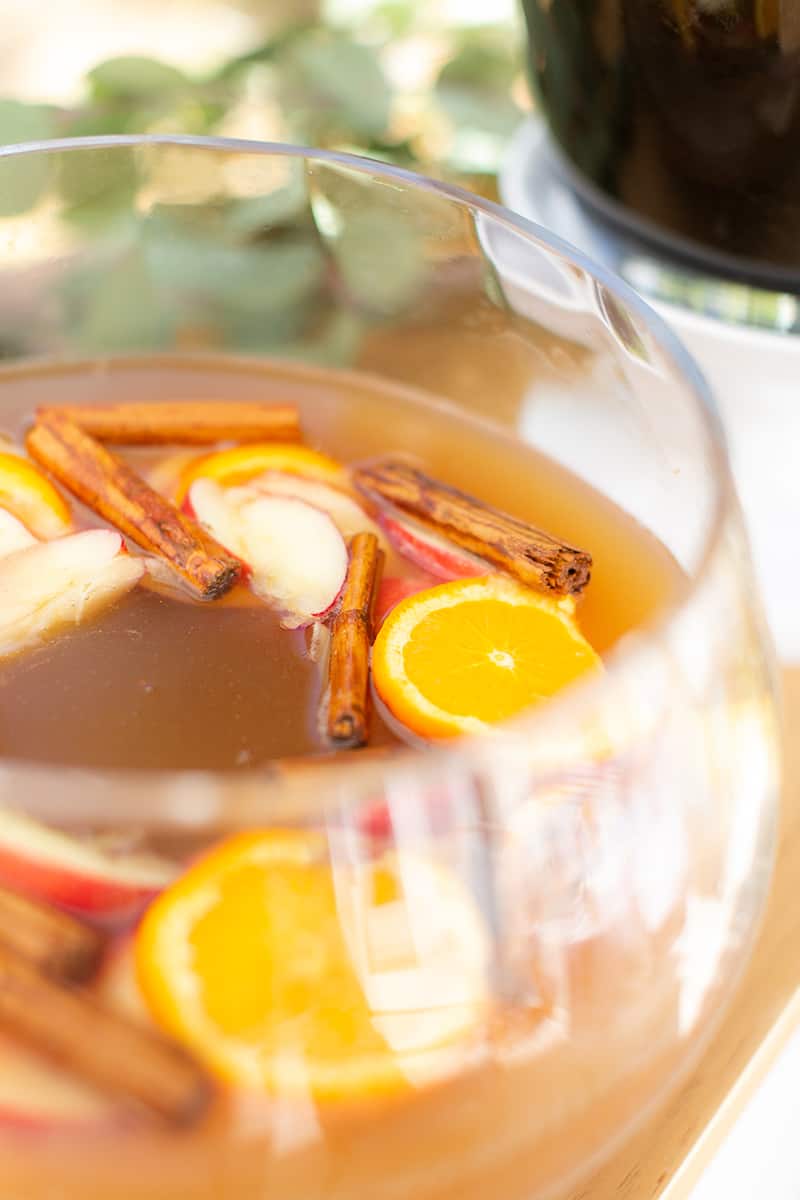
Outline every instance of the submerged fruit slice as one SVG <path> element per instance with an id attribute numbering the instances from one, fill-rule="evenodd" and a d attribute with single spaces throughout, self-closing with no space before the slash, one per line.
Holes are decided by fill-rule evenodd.
<path id="1" fill-rule="evenodd" d="M 0 508 L 0 558 L 19 550 L 29 548 L 37 543 L 37 539 L 20 520 L 5 509 Z"/>
<path id="2" fill-rule="evenodd" d="M 380 583 L 375 603 L 374 616 L 375 627 L 380 628 L 389 613 L 403 600 L 421 591 L 430 589 L 436 582 L 429 577 L 418 576 L 412 577 L 384 576 Z"/>
<path id="3" fill-rule="evenodd" d="M 69 625 L 75 625 L 89 618 L 134 586 L 142 577 L 144 570 L 142 560 L 123 552 L 123 543 L 120 533 L 108 530 L 95 529 L 36 544 L 0 559 L 0 655 L 11 654 Z"/>
<path id="4" fill-rule="evenodd" d="M 139 982 L 155 1019 L 224 1079 L 276 1093 L 343 1099 L 385 1092 L 436 1078 L 460 1063 L 486 1007 L 489 952 L 485 926 L 472 900 L 455 875 L 422 858 L 385 859 L 374 863 L 329 862 L 324 838 L 302 831 L 270 830 L 234 836 L 193 867 L 149 908 L 137 936 L 136 954 Z"/>
<path id="5" fill-rule="evenodd" d="M 133 912 L 174 878 L 177 870 L 172 863 L 154 856 L 137 854 L 111 855 L 98 843 L 79 840 L 35 821 L 23 814 L 3 808 L 0 812 L 0 883 L 28 895 L 67 907 L 80 914 L 106 917 L 126 915 Z"/>
<path id="6" fill-rule="evenodd" d="M 246 483 L 267 472 L 279 472 L 297 475 L 321 481 L 344 490 L 349 490 L 348 477 L 343 467 L 333 459 L 305 446 L 294 443 L 254 443 L 202 456 L 189 463 L 182 473 L 178 488 L 177 501 L 179 505 L 197 479 L 212 479 L 225 486 Z"/>
<path id="7" fill-rule="evenodd" d="M 265 494 L 252 487 L 224 489 L 211 480 L 198 480 L 193 484 L 188 500 L 195 518 L 223 545 L 248 565 L 253 592 L 282 610 L 285 626 L 296 627 L 325 614 L 338 598 L 347 572 L 348 554 L 344 540 L 331 517 L 319 508 L 297 498 Z"/>
<path id="8" fill-rule="evenodd" d="M 557 601 L 516 583 L 498 574 L 446 583 L 407 598 L 389 613 L 376 639 L 372 654 L 373 681 L 382 700 L 400 722 L 422 737 L 442 737 L 479 732 L 546 699 L 583 674 L 600 667 L 599 657 L 579 631 L 570 601 Z"/>
<path id="9" fill-rule="evenodd" d="M 66 501 L 51 482 L 31 463 L 26 459 L 14 454 L 0 453 L 0 506 L 21 520 L 28 529 L 38 537 L 46 539 L 63 535 L 71 528 L 71 513 Z"/>
<path id="10" fill-rule="evenodd" d="M 349 539 L 360 532 L 373 532 L 384 550 L 388 544 L 379 526 L 374 523 L 357 501 L 340 489 L 322 481 L 310 479 L 288 473 L 270 471 L 252 481 L 252 487 L 265 494 L 299 499 L 327 513 L 345 538 Z"/>
<path id="11" fill-rule="evenodd" d="M 444 537 L 426 528 L 420 523 L 394 513 L 385 512 L 380 515 L 380 522 L 392 544 L 401 556 L 436 578 L 449 581 L 458 578 L 467 578 L 485 575 L 490 568 L 490 564 L 456 545 Z"/>

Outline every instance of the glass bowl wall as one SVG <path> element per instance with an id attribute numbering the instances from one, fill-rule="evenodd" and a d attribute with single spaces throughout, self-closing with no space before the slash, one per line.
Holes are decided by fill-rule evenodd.
<path id="1" fill-rule="evenodd" d="M 67 829 L 109 824 L 197 842 L 226 830 L 288 822 L 322 832 L 335 870 L 351 871 L 370 856 L 362 814 L 377 802 L 387 807 L 390 839 L 401 865 L 422 851 L 458 874 L 482 915 L 487 947 L 481 968 L 506 1017 L 483 1028 L 470 1063 L 432 1087 L 411 1084 L 401 1103 L 374 1107 L 367 1137 L 358 1118 L 278 1096 L 266 1113 L 194 1135 L 140 1134 L 33 1141 L 0 1128 L 0 1177 L 32 1200 L 58 1192 L 73 1200 L 237 1197 L 316 1200 L 476 1200 L 489 1194 L 528 1200 L 567 1186 L 628 1132 L 691 1064 L 744 964 L 758 920 L 771 861 L 776 795 L 776 727 L 768 652 L 741 523 L 714 411 L 689 357 L 628 287 L 551 236 L 487 202 L 371 161 L 279 146 L 150 137 L 6 149 L 0 156 L 0 420 L 19 372 L 93 362 L 85 400 L 108 399 L 116 360 L 162 355 L 183 369 L 187 398 L 203 386 L 216 396 L 231 369 L 257 399 L 266 358 L 305 364 L 311 374 L 332 369 L 419 389 L 463 416 L 545 451 L 652 530 L 682 566 L 686 584 L 669 610 L 613 648 L 604 675 L 485 739 L 325 769 L 150 773 L 49 769 L 7 759 L 0 768 L 0 801 Z M 412 927 L 436 921 L 411 886 L 404 900 Z M 526 1037 L 515 1036 L 513 1017 L 540 1013 Z"/>

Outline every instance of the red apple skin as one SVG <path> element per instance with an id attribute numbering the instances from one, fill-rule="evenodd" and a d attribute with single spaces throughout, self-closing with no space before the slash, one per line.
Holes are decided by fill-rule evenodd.
<path id="1" fill-rule="evenodd" d="M 367 806 L 359 816 L 358 827 L 362 835 L 371 841 L 382 844 L 389 841 L 393 833 L 393 823 L 389 809 L 385 801 L 378 801 Z"/>
<path id="2" fill-rule="evenodd" d="M 105 877 L 84 875 L 66 866 L 22 857 L 0 845 L 0 883 L 11 889 L 88 916 L 99 917 L 120 917 L 136 912 L 158 893 L 151 887 L 137 887 Z"/>
<path id="3" fill-rule="evenodd" d="M 412 595 L 436 585 L 440 581 L 428 576 L 416 575 L 409 577 L 387 576 L 381 580 L 376 599 L 374 617 L 376 630 L 379 629 L 388 614 L 398 603 Z"/>
<path id="4" fill-rule="evenodd" d="M 411 522 L 407 522 L 395 514 L 385 512 L 380 514 L 379 521 L 390 542 L 398 553 L 423 571 L 441 581 L 480 576 L 488 573 L 491 569 L 489 564 L 461 549 L 457 546 Z"/>
<path id="5" fill-rule="evenodd" d="M 409 798 L 409 803 L 420 805 L 424 808 L 427 820 L 426 836 L 430 834 L 436 836 L 444 833 L 452 826 L 454 819 L 454 809 L 453 800 L 445 788 L 433 788 L 425 795 Z M 372 842 L 383 845 L 392 841 L 395 833 L 390 806 L 382 799 L 367 805 L 358 816 L 358 828 L 361 834 Z"/>
<path id="6" fill-rule="evenodd" d="M 124 855 L 110 854 L 99 842 L 85 841 L 40 823 L 27 815 L 3 808 L 0 812 L 0 884 L 18 892 L 58 905 L 86 917 L 114 919 L 136 915 L 148 901 L 175 878 L 179 871 L 177 864 L 158 856 L 134 852 Z"/>

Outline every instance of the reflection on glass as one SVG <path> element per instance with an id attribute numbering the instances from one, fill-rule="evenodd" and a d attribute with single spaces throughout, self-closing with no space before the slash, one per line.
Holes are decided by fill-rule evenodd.
<path id="1" fill-rule="evenodd" d="M 537 1200 L 581 1173 L 682 1077 L 712 1029 L 749 951 L 770 868 L 776 785 L 776 726 L 768 657 L 744 535 L 716 425 L 691 362 L 632 292 L 489 204 L 375 163 L 284 148 L 162 139 L 0 155 L 0 194 L 16 198 L 0 221 L 1 427 L 14 448 L 41 405 L 153 401 L 270 401 L 297 406 L 309 447 L 356 465 L 388 451 L 420 461 L 435 475 L 594 552 L 593 578 L 579 611 L 581 625 L 606 667 L 512 721 L 438 748 L 402 731 L 398 715 L 376 707 L 374 747 L 322 757 L 317 724 L 324 636 L 286 629 L 248 593 L 226 608 L 141 588 L 99 620 L 0 666 L 0 886 L 46 895 L 101 936 L 103 966 L 85 982 L 92 1003 L 172 1042 L 213 1084 L 199 1108 L 175 1111 L 182 1088 L 154 1090 L 107 1024 L 91 1023 L 94 1075 L 84 1079 L 63 1044 L 60 1067 L 15 1035 L 28 1007 L 11 1009 L 0 971 L 0 1181 L 26 1200 L 218 1200 L 374 1200 L 385 1193 L 395 1200 Z M 120 450 L 175 498 L 195 457 L 185 448 Z M 148 1103 L 127 1105 L 107 1081 L 124 1066 Z M 454 711 L 471 686 L 464 652 Z M 28 868 L 31 843 L 56 871 Z M 492 659 L 496 684 L 515 647 Z M 459 651 L 484 628 L 467 621 Z M 51 1038 L 61 1021 L 27 1032 Z"/>

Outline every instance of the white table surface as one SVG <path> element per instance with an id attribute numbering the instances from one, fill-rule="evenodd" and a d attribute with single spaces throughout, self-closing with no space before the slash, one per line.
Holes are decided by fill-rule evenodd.
<path id="1" fill-rule="evenodd" d="M 788 665 L 800 664 L 800 339 L 739 331 L 709 330 L 709 323 L 673 313 L 665 307 L 661 311 L 673 324 L 698 361 L 712 387 L 724 421 L 769 622 L 781 661 Z M 765 1079 L 750 1098 L 691 1195 L 694 1200 L 800 1200 L 800 1034 L 799 1030 L 789 1040 Z"/>

